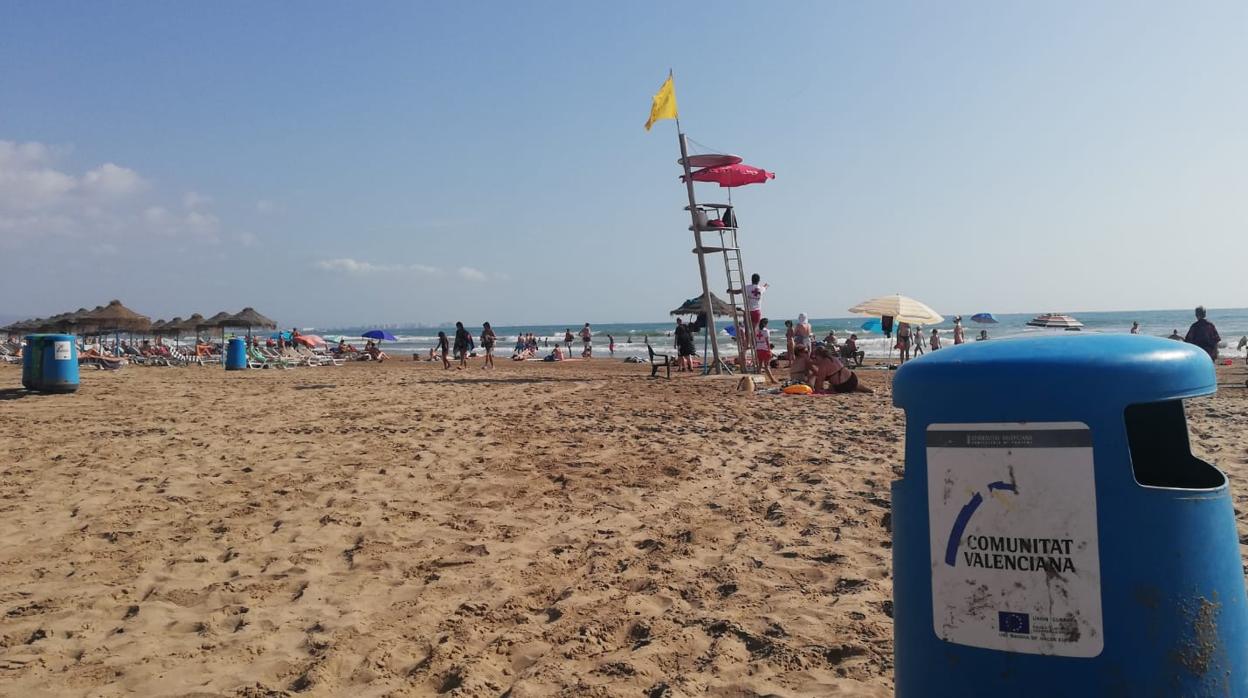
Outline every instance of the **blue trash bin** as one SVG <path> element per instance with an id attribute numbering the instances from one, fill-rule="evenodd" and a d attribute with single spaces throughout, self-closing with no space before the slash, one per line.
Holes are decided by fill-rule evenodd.
<path id="1" fill-rule="evenodd" d="M 235 337 L 228 341 L 226 350 L 225 365 L 225 370 L 239 370 L 248 368 L 245 338 Z"/>
<path id="2" fill-rule="evenodd" d="M 1248 605 L 1229 484 L 1223 472 L 1191 455 L 1182 399 L 1213 393 L 1217 385 L 1209 356 L 1195 347 L 1166 339 L 1125 335 L 1034 337 L 968 344 L 930 353 L 903 366 L 894 379 L 894 404 L 906 410 L 905 474 L 892 485 L 896 696 L 1248 696 Z"/>
<path id="3" fill-rule="evenodd" d="M 48 393 L 71 393 L 77 391 L 79 384 L 79 374 L 76 339 L 73 335 L 53 334 L 36 334 L 25 337 L 26 345 L 23 351 L 23 371 L 22 382 L 24 387 L 32 391 Z"/>

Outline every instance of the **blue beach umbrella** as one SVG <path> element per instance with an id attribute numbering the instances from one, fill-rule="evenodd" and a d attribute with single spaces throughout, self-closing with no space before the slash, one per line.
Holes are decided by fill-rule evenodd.
<path id="1" fill-rule="evenodd" d="M 365 338 L 381 341 L 397 341 L 397 338 L 393 335 L 382 330 L 371 330 L 363 333 L 361 336 Z"/>
<path id="2" fill-rule="evenodd" d="M 269 336 L 271 339 L 276 340 L 281 339 L 289 342 L 291 338 L 291 334 L 288 330 L 284 332 L 277 332 Z"/>
<path id="3" fill-rule="evenodd" d="M 881 332 L 883 331 L 881 319 L 876 318 L 868 320 L 861 325 L 861 329 L 864 331 L 873 332 Z"/>
<path id="4" fill-rule="evenodd" d="M 998 322 L 991 313 L 978 313 L 971 316 L 971 320 L 978 323 L 989 324 L 997 324 Z"/>

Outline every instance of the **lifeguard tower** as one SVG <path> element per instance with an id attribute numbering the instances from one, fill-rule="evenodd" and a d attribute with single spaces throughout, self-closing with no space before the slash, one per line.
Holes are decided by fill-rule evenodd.
<path id="1" fill-rule="evenodd" d="M 686 135 L 680 129 L 677 121 L 681 156 L 677 162 L 684 170 L 683 180 L 685 184 L 689 203 L 685 208 L 690 214 L 695 246 L 692 251 L 697 257 L 705 304 L 704 313 L 712 354 L 711 360 L 704 364 L 704 373 L 732 373 L 732 367 L 720 357 L 714 317 L 716 313 L 711 307 L 706 258 L 710 255 L 720 255 L 724 267 L 730 313 L 740 366 L 743 371 L 750 367 L 758 369 L 754 338 L 756 329 L 751 318 L 738 301 L 745 291 L 746 278 L 739 240 L 739 227 L 736 212 L 729 196 L 729 203 L 698 203 L 692 183 L 697 181 L 718 183 L 722 187 L 733 187 L 774 178 L 774 174 L 742 164 L 742 157 L 728 154 L 701 154 L 689 155 Z"/>

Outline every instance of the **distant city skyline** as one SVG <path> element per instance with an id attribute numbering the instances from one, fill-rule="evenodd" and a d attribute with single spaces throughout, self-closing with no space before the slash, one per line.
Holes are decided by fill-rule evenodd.
<path id="1" fill-rule="evenodd" d="M 943 312 L 1024 312 L 1247 307 L 1242 260 L 1248 259 L 1248 93 L 1248 5 L 1240 3 L 971 4 L 725 3 L 710 14 L 694 5 L 372 4 L 87 5 L 51 2 L 12 6 L 0 31 L 0 214 L 0 318 L 46 315 L 118 299 L 153 318 L 253 307 L 287 325 L 323 327 L 458 319 L 509 324 L 659 321 L 680 301 L 700 293 L 671 120 L 643 130 L 652 96 L 672 68 L 682 124 L 692 138 L 776 173 L 776 180 L 735 190 L 746 268 L 769 280 L 768 315 L 836 318 L 864 298 L 901 291 Z M 722 265 L 711 259 L 711 290 L 724 296 Z M 727 191 L 699 183 L 701 200 L 723 200 Z"/>

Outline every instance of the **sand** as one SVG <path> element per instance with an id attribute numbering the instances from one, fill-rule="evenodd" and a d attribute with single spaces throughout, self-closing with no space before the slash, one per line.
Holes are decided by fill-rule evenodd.
<path id="1" fill-rule="evenodd" d="M 451 372 L 413 361 L 229 373 L 217 369 L 129 367 L 120 372 L 84 371 L 81 392 L 71 396 L 23 396 L 18 367 L 0 367 L 0 453 L 0 690 L 7 695 L 388 696 L 887 696 L 892 689 L 889 483 L 902 459 L 903 414 L 891 407 L 890 373 L 861 372 L 877 393 L 819 398 L 737 396 L 732 382 L 691 377 L 651 381 L 646 367 L 598 360 L 557 365 L 499 361 L 497 371 Z M 1229 388 L 1190 405 L 1194 449 L 1231 473 L 1239 513 L 1248 481 L 1248 401 L 1243 388 Z"/>

